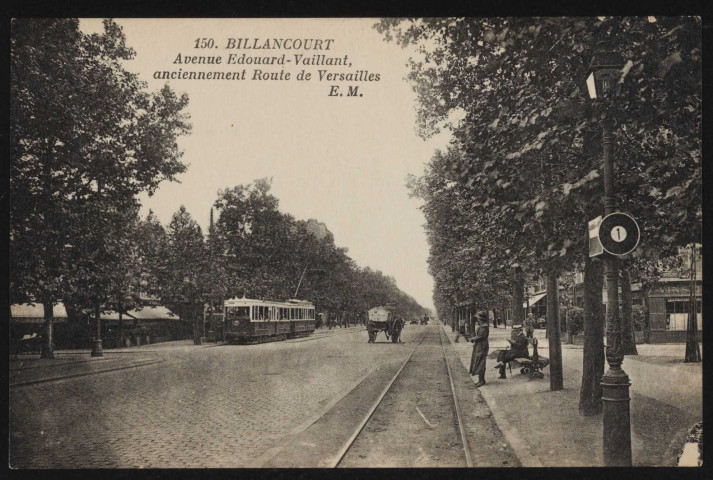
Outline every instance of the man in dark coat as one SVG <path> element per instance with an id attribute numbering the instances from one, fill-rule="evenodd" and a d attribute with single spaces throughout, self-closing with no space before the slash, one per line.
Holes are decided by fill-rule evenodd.
<path id="1" fill-rule="evenodd" d="M 479 387 L 485 384 L 485 372 L 487 355 L 489 350 L 489 344 L 488 340 L 489 332 L 489 326 L 488 328 L 489 319 L 487 315 L 483 310 L 476 313 L 476 319 L 479 324 L 475 331 L 475 334 L 471 341 L 474 343 L 470 367 L 469 371 L 471 375 L 478 375 L 479 379 L 475 386 Z"/>
<path id="2" fill-rule="evenodd" d="M 512 339 L 507 341 L 512 345 L 510 349 L 500 351 L 497 359 L 498 363 L 495 368 L 499 369 L 499 379 L 506 379 L 505 371 L 507 363 L 517 358 L 529 358 L 528 341 L 521 328 L 514 328 L 511 335 Z"/>

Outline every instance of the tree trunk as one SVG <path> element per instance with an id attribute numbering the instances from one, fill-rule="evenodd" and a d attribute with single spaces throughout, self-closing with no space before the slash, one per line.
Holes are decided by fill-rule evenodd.
<path id="1" fill-rule="evenodd" d="M 638 355 L 636 347 L 634 329 L 632 318 L 632 301 L 631 280 L 628 268 L 622 268 L 619 282 L 621 287 L 621 314 L 622 336 L 622 351 L 624 355 Z"/>
<path id="2" fill-rule="evenodd" d="M 686 348 L 684 363 L 701 362 L 701 358 L 698 335 L 697 318 L 696 283 L 695 245 L 691 245 L 691 260 L 690 264 L 691 268 L 690 283 L 689 309 L 687 325 Z"/>
<path id="3" fill-rule="evenodd" d="M 44 316 L 44 325 L 45 333 L 41 348 L 41 358 L 55 359 L 54 352 L 53 325 L 53 302 L 43 302 Z"/>
<path id="4" fill-rule="evenodd" d="M 572 307 L 576 304 L 575 298 L 576 278 L 576 273 L 572 279 L 572 289 L 571 296 L 568 302 L 566 314 L 566 344 L 574 344 L 573 336 L 571 314 Z"/>
<path id="5" fill-rule="evenodd" d="M 191 308 L 191 312 L 193 316 L 194 334 L 194 345 L 201 345 L 201 334 L 199 322 L 200 316 L 196 313 L 197 309 L 195 308 Z"/>
<path id="6" fill-rule="evenodd" d="M 563 390 L 563 375 L 562 358 L 560 337 L 559 310 L 559 299 L 558 278 L 557 274 L 550 271 L 547 275 L 547 328 L 549 344 L 550 372 L 550 391 Z"/>
<path id="7" fill-rule="evenodd" d="M 523 273 L 520 267 L 515 267 L 513 270 L 511 288 L 512 286 L 511 298 L 512 326 L 518 325 L 522 326 L 525 317 L 523 309 L 524 297 L 524 278 Z"/>
<path id="8" fill-rule="evenodd" d="M 101 334 L 100 306 L 99 300 L 96 300 L 95 303 L 95 336 L 91 353 L 91 357 L 103 356 L 103 352 Z"/>
<path id="9" fill-rule="evenodd" d="M 123 310 L 123 306 L 120 306 L 118 310 L 119 318 L 119 346 L 122 347 L 124 346 L 123 323 L 123 316 L 122 312 Z"/>
<path id="10" fill-rule="evenodd" d="M 650 342 L 651 329 L 650 318 L 650 297 L 649 297 L 651 289 L 648 284 L 642 284 L 642 290 L 644 307 L 643 330 L 644 339 L 644 343 L 649 344 Z"/>
<path id="11" fill-rule="evenodd" d="M 584 334 L 582 382 L 580 394 L 579 413 L 583 415 L 596 415 L 602 412 L 602 404 L 601 400 L 602 394 L 601 379 L 604 373 L 605 359 L 603 335 L 604 331 L 604 314 L 602 302 L 603 280 L 603 263 L 599 260 L 593 260 L 587 257 L 585 261 L 584 278 Z"/>
<path id="12" fill-rule="evenodd" d="M 53 330 L 53 302 L 45 297 L 43 304 L 44 327 L 45 333 L 42 343 L 41 350 L 41 358 L 45 358 L 54 359 Z M 52 197 L 50 185 L 52 174 L 52 164 L 51 145 L 48 141 L 46 145 L 47 150 L 43 165 L 43 192 L 46 205 L 52 203 Z M 48 215 L 45 213 L 42 217 L 42 230 L 39 234 L 44 236 L 44 245 L 42 253 L 46 265 L 53 265 L 53 255 L 47 247 L 47 242 L 50 237 L 48 221 Z"/>
<path id="13" fill-rule="evenodd" d="M 570 311 L 571 309 L 569 305 L 566 308 L 566 313 L 565 317 L 566 325 L 566 344 L 573 344 L 572 325 L 571 326 Z"/>

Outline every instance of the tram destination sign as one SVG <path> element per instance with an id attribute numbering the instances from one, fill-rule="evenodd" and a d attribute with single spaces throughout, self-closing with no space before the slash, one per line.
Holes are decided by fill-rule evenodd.
<path id="1" fill-rule="evenodd" d="M 633 251 L 638 245 L 640 238 L 640 230 L 636 221 L 629 215 L 621 212 L 617 212 L 606 216 L 602 219 L 599 228 L 598 236 L 602 247 L 607 252 L 614 255 L 625 255 Z"/>

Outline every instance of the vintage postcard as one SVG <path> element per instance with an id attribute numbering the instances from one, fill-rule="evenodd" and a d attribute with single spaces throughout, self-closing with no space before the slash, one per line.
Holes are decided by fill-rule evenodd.
<path id="1" fill-rule="evenodd" d="M 14 18 L 10 24 L 10 250 L 9 467 L 13 469 L 313 468 L 702 466 L 702 23 L 699 17 L 636 17 L 336 18 Z"/>

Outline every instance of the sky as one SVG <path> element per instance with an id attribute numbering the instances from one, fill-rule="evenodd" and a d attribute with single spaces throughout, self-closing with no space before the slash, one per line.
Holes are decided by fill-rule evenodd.
<path id="1" fill-rule="evenodd" d="M 435 151 L 448 143 L 447 133 L 423 141 L 415 132 L 416 96 L 406 78 L 409 51 L 385 41 L 373 27 L 377 19 L 117 19 L 137 57 L 124 65 L 155 90 L 167 83 L 178 93 L 188 93 L 192 132 L 178 141 L 189 169 L 174 182 L 163 182 L 153 197 L 141 196 L 143 216 L 151 209 L 165 225 L 182 204 L 207 232 L 210 210 L 219 190 L 267 177 L 272 179 L 272 193 L 280 200 L 280 210 L 302 220 L 314 218 L 326 224 L 339 247 L 348 247 L 348 254 L 362 267 L 369 266 L 395 278 L 399 287 L 426 307 L 433 308 L 433 282 L 427 270 L 428 247 L 419 199 L 409 198 L 406 183 L 407 174 L 420 175 Z M 330 51 L 278 50 L 225 50 L 229 38 L 260 38 L 332 39 Z M 221 56 L 225 64 L 230 53 L 258 56 L 286 54 L 293 63 L 282 65 L 178 65 L 173 63 L 178 54 Z M 154 80 L 154 72 L 180 69 L 200 71 L 239 71 L 246 67 L 247 80 Z M 363 70 L 379 75 L 379 82 L 334 82 L 317 80 L 319 68 L 343 74 Z M 352 66 L 295 66 L 293 54 L 324 54 L 330 57 L 347 57 Z M 252 80 L 253 69 L 274 72 L 291 72 L 291 80 Z M 85 32 L 102 31 L 100 19 L 83 19 L 80 26 Z M 196 39 L 213 38 L 216 47 L 209 49 L 194 49 Z M 295 77 L 303 68 L 314 76 L 311 81 L 297 81 Z M 347 96 L 347 85 L 359 85 L 359 96 Z M 343 96 L 329 96 L 331 85 L 338 85 Z"/>

